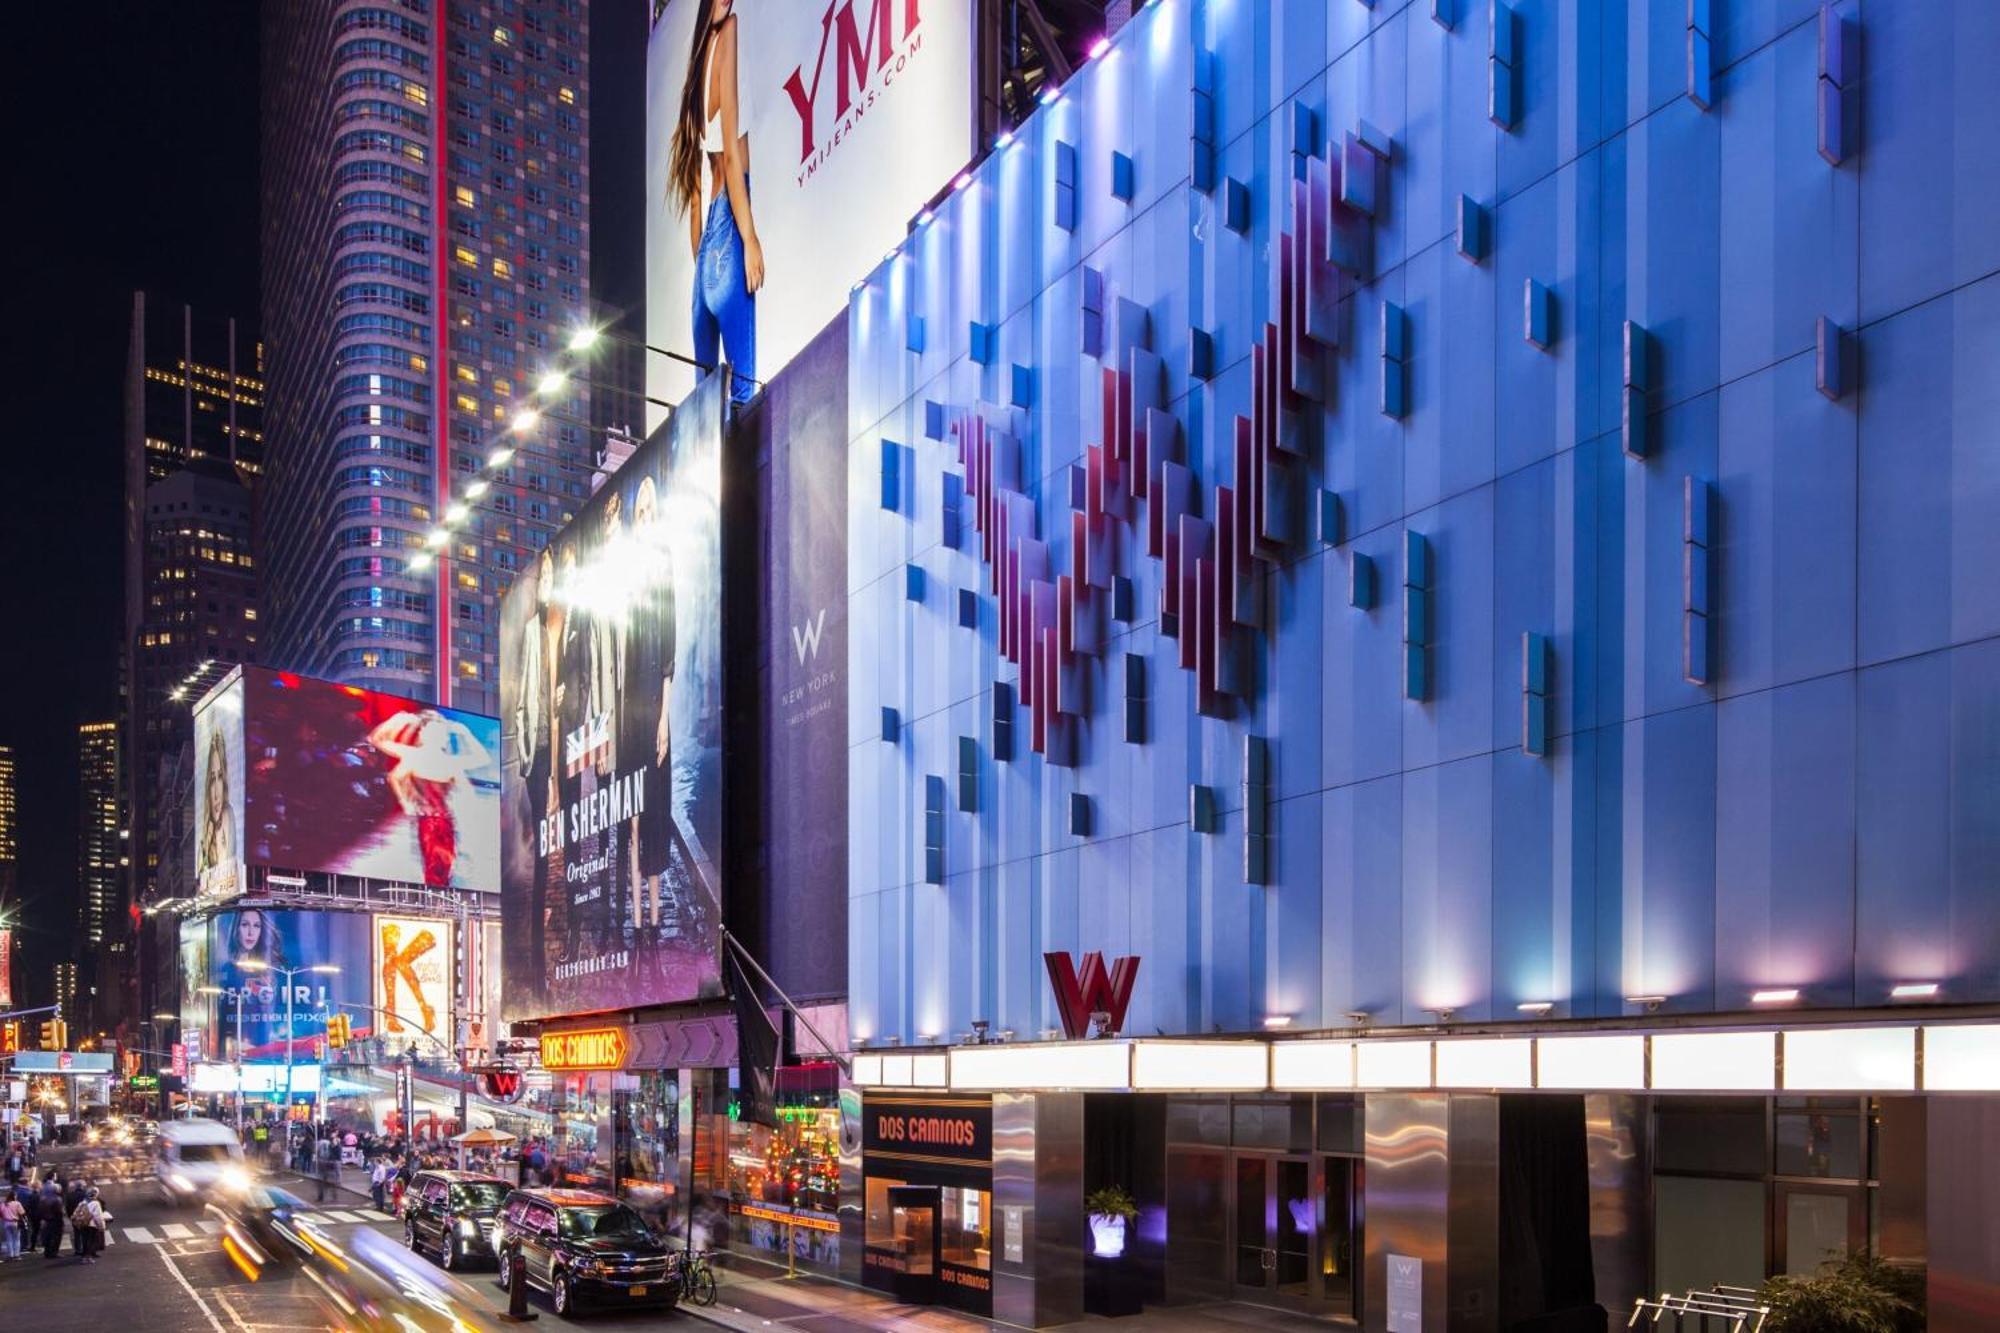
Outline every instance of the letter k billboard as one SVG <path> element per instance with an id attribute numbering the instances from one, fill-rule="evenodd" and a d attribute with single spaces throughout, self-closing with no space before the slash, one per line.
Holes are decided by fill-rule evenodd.
<path id="1" fill-rule="evenodd" d="M 1140 960 L 1136 955 L 1116 958 L 1107 972 L 1101 952 L 1084 953 L 1080 971 L 1069 951 L 1045 953 L 1044 957 L 1064 1033 L 1073 1041 L 1089 1037 L 1092 1015 L 1099 1013 L 1107 1015 L 1106 1034 L 1116 1034 L 1122 1030 Z"/>

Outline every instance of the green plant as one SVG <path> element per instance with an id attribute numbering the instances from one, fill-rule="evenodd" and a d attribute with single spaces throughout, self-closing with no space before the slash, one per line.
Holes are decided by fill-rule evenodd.
<path id="1" fill-rule="evenodd" d="M 1139 1211 L 1131 1194 L 1120 1185 L 1107 1185 L 1089 1193 L 1086 1198 L 1086 1211 L 1088 1215 L 1121 1218 L 1128 1222 L 1136 1219 Z"/>
<path id="2" fill-rule="evenodd" d="M 1924 1270 L 1917 1268 L 1888 1264 L 1866 1254 L 1857 1253 L 1810 1276 L 1788 1275 L 1768 1279 L 1759 1296 L 1772 1309 L 1763 1333 L 1920 1333 L 1926 1326 Z"/>

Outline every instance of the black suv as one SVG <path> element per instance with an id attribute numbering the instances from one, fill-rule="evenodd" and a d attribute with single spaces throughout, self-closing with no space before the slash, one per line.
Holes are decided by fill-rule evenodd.
<path id="1" fill-rule="evenodd" d="M 512 1188 L 508 1182 L 490 1175 L 448 1170 L 427 1170 L 416 1173 L 407 1188 L 403 1202 L 404 1240 L 411 1250 L 431 1250 L 445 1269 L 457 1269 L 469 1260 L 491 1258 L 497 1254 L 497 1217 Z"/>
<path id="2" fill-rule="evenodd" d="M 549 1291 L 556 1314 L 571 1317 L 583 1306 L 672 1306 L 678 1302 L 679 1286 L 670 1274 L 670 1250 L 633 1209 L 613 1198 L 590 1191 L 542 1188 L 514 1190 L 501 1210 L 498 1252 L 502 1287 L 512 1281 L 511 1254 L 520 1253 L 528 1285 Z"/>

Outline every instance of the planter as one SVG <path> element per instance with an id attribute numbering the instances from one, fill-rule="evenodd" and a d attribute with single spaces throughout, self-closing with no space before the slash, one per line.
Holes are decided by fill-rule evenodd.
<path id="1" fill-rule="evenodd" d="M 1127 1220 L 1124 1216 L 1094 1213 L 1089 1216 L 1092 1239 L 1092 1252 L 1096 1257 L 1111 1259 L 1121 1257 L 1125 1251 Z"/>

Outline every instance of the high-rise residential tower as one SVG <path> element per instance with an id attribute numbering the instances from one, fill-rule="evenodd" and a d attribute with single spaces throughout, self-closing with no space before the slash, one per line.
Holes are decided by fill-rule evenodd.
<path id="1" fill-rule="evenodd" d="M 0 913 L 15 901 L 18 888 L 18 809 L 16 760 L 12 747 L 0 745 Z"/>
<path id="2" fill-rule="evenodd" d="M 122 899 L 120 753 L 116 721 L 85 723 L 78 728 L 79 764 L 78 859 L 79 918 L 80 940 L 93 955 L 103 948 Z"/>
<path id="3" fill-rule="evenodd" d="M 247 658 L 256 632 L 250 490 L 263 466 L 263 382 L 262 343 L 234 318 L 214 317 L 137 292 L 133 296 L 125 385 L 125 732 L 123 739 L 125 798 L 131 821 L 132 900 L 152 897 L 151 873 L 157 865 L 157 790 L 161 761 L 190 735 L 186 705 L 169 694 L 212 659 L 220 670 Z"/>
<path id="4" fill-rule="evenodd" d="M 589 492 L 591 403 L 584 383 L 542 386 L 541 370 L 588 314 L 587 20 L 582 0 L 304 0 L 264 8 L 262 300 L 270 379 L 268 473 L 260 511 L 265 535 L 266 663 L 491 713 L 497 709 L 497 597 Z M 534 429 L 511 429 L 532 403 Z"/>

